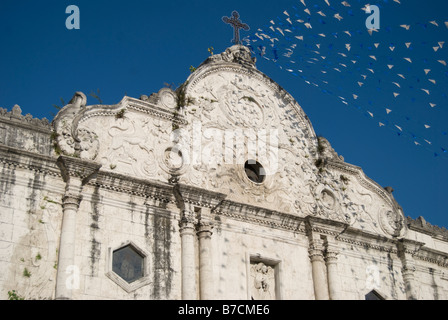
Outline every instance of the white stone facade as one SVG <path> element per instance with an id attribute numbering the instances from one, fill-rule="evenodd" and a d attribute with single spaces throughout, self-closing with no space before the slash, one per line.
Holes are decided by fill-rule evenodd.
<path id="1" fill-rule="evenodd" d="M 445 229 L 432 226 L 422 218 L 415 220 L 405 217 L 390 188 L 384 188 L 365 176 L 361 168 L 344 162 L 326 139 L 316 136 L 309 120 L 297 102 L 273 81 L 256 69 L 255 62 L 246 46 L 236 45 L 217 55 L 212 55 L 175 91 L 165 87 L 155 94 L 137 99 L 126 97 L 116 105 L 87 105 L 86 95 L 78 92 L 50 123 L 22 115 L 18 105 L 10 112 L 0 109 L 0 161 L 0 298 L 8 300 L 12 292 L 26 299 L 364 299 L 370 297 L 385 299 L 448 299 L 448 234 Z"/>

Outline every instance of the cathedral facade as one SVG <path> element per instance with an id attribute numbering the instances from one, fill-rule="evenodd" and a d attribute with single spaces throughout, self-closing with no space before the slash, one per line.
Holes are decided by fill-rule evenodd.
<path id="1" fill-rule="evenodd" d="M 241 45 L 234 45 L 221 54 L 213 55 L 203 62 L 177 90 L 163 88 L 157 93 L 137 99 L 125 96 L 117 105 L 87 105 L 86 95 L 79 91 L 51 122 L 22 115 L 19 105 L 8 111 L 0 109 L 0 297 L 35 299 L 252 299 L 256 300 L 291 299 L 305 300 L 350 299 L 448 299 L 448 232 L 419 219 L 407 218 L 393 196 L 393 188 L 381 186 L 366 176 L 361 168 L 345 162 L 325 138 L 317 137 L 309 119 L 294 98 L 257 68 L 248 48 Z"/>

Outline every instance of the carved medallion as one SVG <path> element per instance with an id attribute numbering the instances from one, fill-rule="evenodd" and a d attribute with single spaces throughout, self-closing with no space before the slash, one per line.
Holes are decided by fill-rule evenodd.
<path id="1" fill-rule="evenodd" d="M 176 95 L 174 91 L 168 88 L 163 88 L 158 92 L 159 100 L 159 105 L 169 109 L 175 109 L 177 104 L 177 99 Z"/>
<path id="2" fill-rule="evenodd" d="M 389 210 L 381 210 L 379 214 L 379 219 L 380 225 L 383 231 L 387 234 L 393 237 L 402 237 L 405 232 L 405 220 L 401 212 L 397 211 Z"/>
<path id="3" fill-rule="evenodd" d="M 321 201 L 324 207 L 331 210 L 335 208 L 336 201 L 334 195 L 329 191 L 325 189 L 321 193 Z"/>
<path id="4" fill-rule="evenodd" d="M 180 150 L 177 152 L 170 147 L 165 150 L 163 160 L 165 166 L 171 171 L 176 171 L 182 168 L 184 162 L 183 159 L 182 154 Z"/>

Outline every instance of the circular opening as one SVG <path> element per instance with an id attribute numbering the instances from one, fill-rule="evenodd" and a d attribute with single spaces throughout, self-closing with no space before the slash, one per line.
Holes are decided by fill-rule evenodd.
<path id="1" fill-rule="evenodd" d="M 265 170 L 262 165 L 258 162 L 254 160 L 250 160 L 246 161 L 245 166 L 244 166 L 247 177 L 252 181 L 256 183 L 261 183 L 265 180 L 266 174 Z"/>

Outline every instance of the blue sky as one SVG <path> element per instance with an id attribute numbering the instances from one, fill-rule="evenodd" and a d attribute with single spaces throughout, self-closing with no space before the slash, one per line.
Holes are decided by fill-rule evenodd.
<path id="1" fill-rule="evenodd" d="M 17 103 L 25 114 L 51 119 L 56 111 L 52 104 L 61 105 L 61 98 L 67 103 L 77 90 L 87 94 L 98 91 L 103 104 L 116 104 L 126 95 L 138 97 L 156 92 L 167 83 L 176 87 L 187 79 L 190 66 L 197 66 L 209 56 L 208 48 L 213 47 L 216 54 L 230 46 L 233 35 L 232 29 L 221 21 L 222 16 L 230 16 L 233 10 L 238 10 L 243 21 L 250 25 L 251 31 L 241 33 L 258 55 L 258 46 L 266 46 L 264 56 L 257 55 L 257 67 L 291 93 L 310 118 L 317 134 L 326 137 L 347 162 L 362 167 L 365 173 L 382 186 L 392 186 L 395 190 L 394 195 L 408 217 L 422 216 L 432 224 L 448 227 L 448 211 L 445 205 L 448 189 L 448 155 L 442 151 L 448 146 L 446 131 L 448 127 L 448 67 L 438 60 L 448 62 L 448 29 L 444 23 L 448 18 L 448 2 L 441 1 L 389 0 L 368 1 L 380 8 L 380 30 L 369 35 L 364 22 L 369 15 L 360 9 L 369 2 L 358 0 L 346 0 L 350 7 L 334 0 L 305 0 L 305 4 L 298 0 L 264 1 L 260 0 L 194 1 L 11 1 L 1 0 L 0 5 L 0 30 L 2 41 L 0 56 L 0 106 L 9 110 Z M 65 25 L 68 16 L 65 12 L 68 5 L 77 5 L 80 10 L 80 30 L 68 30 Z M 279 40 L 259 39 L 254 33 L 264 33 Z M 88 95 L 88 104 L 95 104 L 99 101 Z M 334 14 L 339 14 L 343 19 L 335 19 Z M 304 26 L 308 21 L 312 28 Z"/>

